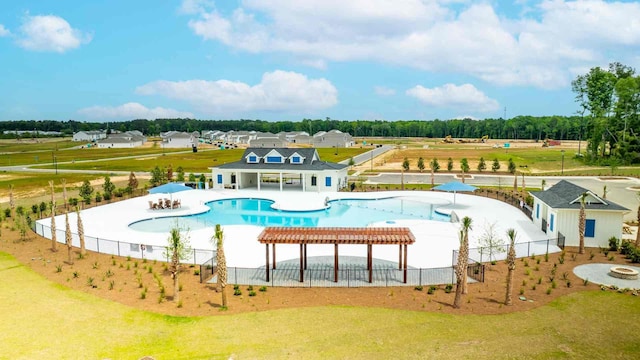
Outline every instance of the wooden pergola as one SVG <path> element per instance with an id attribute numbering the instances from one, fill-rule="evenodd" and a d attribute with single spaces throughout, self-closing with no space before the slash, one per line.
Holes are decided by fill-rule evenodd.
<path id="1" fill-rule="evenodd" d="M 372 249 L 373 245 L 399 245 L 399 269 L 403 271 L 403 282 L 407 283 L 407 265 L 408 245 L 415 243 L 415 237 L 408 228 L 400 227 L 378 228 L 329 228 L 289 227 L 266 227 L 258 237 L 259 242 L 266 245 L 266 281 L 270 282 L 270 268 L 269 245 L 272 244 L 272 267 L 276 270 L 276 244 L 300 245 L 300 282 L 304 282 L 304 271 L 307 267 L 307 244 L 334 244 L 334 281 L 338 283 L 338 247 L 341 244 L 367 245 L 367 269 L 369 273 L 368 283 L 372 283 L 372 272 L 373 266 Z"/>

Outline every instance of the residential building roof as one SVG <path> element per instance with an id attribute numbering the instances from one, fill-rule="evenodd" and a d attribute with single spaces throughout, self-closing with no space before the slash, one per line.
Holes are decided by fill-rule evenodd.
<path id="1" fill-rule="evenodd" d="M 603 199 L 591 191 L 565 180 L 561 180 L 560 182 L 546 190 L 542 191 L 531 192 L 531 195 L 537 198 L 552 208 L 561 209 L 574 209 L 579 210 L 581 206 L 580 198 L 585 192 L 588 196 L 585 199 L 585 209 L 602 210 L 608 210 L 629 211 L 629 209 L 608 200 Z"/>
<path id="2" fill-rule="evenodd" d="M 245 150 L 240 161 L 225 164 L 215 167 L 221 169 L 235 169 L 250 170 L 248 169 L 277 171 L 288 170 L 305 170 L 310 171 L 333 170 L 339 170 L 348 167 L 348 165 L 336 163 L 321 161 L 315 149 L 311 148 L 256 148 L 252 147 Z M 297 164 L 293 164 L 288 161 L 281 163 L 267 163 L 264 158 L 273 151 L 277 151 L 282 156 L 287 159 L 297 152 L 302 158 L 302 163 Z M 256 155 L 259 158 L 257 163 L 250 163 L 245 159 L 252 154 Z"/>

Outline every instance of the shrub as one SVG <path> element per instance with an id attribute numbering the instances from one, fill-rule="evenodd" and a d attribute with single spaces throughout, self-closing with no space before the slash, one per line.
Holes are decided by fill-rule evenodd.
<path id="1" fill-rule="evenodd" d="M 91 287 L 95 287 L 94 282 L 94 278 L 92 277 L 88 277 L 87 280 L 87 285 Z"/>
<path id="2" fill-rule="evenodd" d="M 98 203 L 102 201 L 102 197 L 101 193 L 97 192 L 95 196 L 95 202 Z"/>
<path id="3" fill-rule="evenodd" d="M 256 296 L 256 292 L 254 291 L 250 291 L 248 295 L 251 297 Z"/>
<path id="4" fill-rule="evenodd" d="M 617 237 L 613 236 L 611 237 L 610 237 L 608 241 L 609 245 L 609 250 L 612 251 L 617 251 L 619 246 L 619 241 L 620 241 Z"/>
<path id="5" fill-rule="evenodd" d="M 239 289 L 239 285 L 235 284 L 234 283 L 233 288 L 234 290 L 238 290 Z"/>
<path id="6" fill-rule="evenodd" d="M 73 278 L 78 278 L 79 276 L 79 272 L 77 271 L 75 271 L 71 274 L 73 274 Z"/>
<path id="7" fill-rule="evenodd" d="M 422 291 L 423 290 L 423 286 L 419 285 L 417 286 L 416 287 L 415 285 L 414 290 L 418 291 Z"/>
<path id="8" fill-rule="evenodd" d="M 62 272 L 62 265 L 56 265 L 56 273 L 58 273 Z"/>
<path id="9" fill-rule="evenodd" d="M 445 293 L 451 293 L 453 289 L 453 284 L 447 284 L 445 287 Z"/>
<path id="10" fill-rule="evenodd" d="M 583 285 L 586 286 L 590 283 L 589 282 L 588 278 L 585 278 L 583 281 Z"/>
<path id="11" fill-rule="evenodd" d="M 427 291 L 427 293 L 431 295 L 434 294 L 437 289 L 438 288 L 434 285 L 433 285 L 429 286 L 429 287 Z"/>
<path id="12" fill-rule="evenodd" d="M 78 205 L 78 198 L 73 197 L 69 199 L 69 204 L 74 207 Z"/>
<path id="13" fill-rule="evenodd" d="M 10 218 L 11 216 L 11 210 L 10 208 L 6 208 L 5 210 L 4 208 L 4 213 L 6 218 Z"/>
<path id="14" fill-rule="evenodd" d="M 115 283 L 114 279 L 113 281 L 112 279 L 109 283 L 108 289 L 111 290 L 113 290 Z"/>
<path id="15" fill-rule="evenodd" d="M 260 292 L 265 292 L 267 291 L 267 287 L 265 286 L 261 286 L 259 289 Z"/>
<path id="16" fill-rule="evenodd" d="M 626 240 L 622 240 L 619 250 L 622 255 L 629 255 L 634 249 L 634 247 L 631 241 L 624 239 Z"/>
<path id="17" fill-rule="evenodd" d="M 242 295 L 242 293 L 240 289 L 238 288 L 239 289 L 235 289 L 233 294 L 234 296 L 238 296 Z"/>
<path id="18" fill-rule="evenodd" d="M 194 275 L 198 276 L 199 274 L 200 276 L 200 270 L 199 269 L 195 269 L 194 271 Z"/>

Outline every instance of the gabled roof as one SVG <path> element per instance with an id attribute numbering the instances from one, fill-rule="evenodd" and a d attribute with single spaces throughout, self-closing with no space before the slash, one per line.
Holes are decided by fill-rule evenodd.
<path id="1" fill-rule="evenodd" d="M 329 162 L 320 161 L 315 148 L 252 148 L 246 149 L 242 156 L 240 161 L 221 165 L 213 168 L 226 169 L 232 169 L 247 170 L 251 169 L 260 170 L 274 170 L 272 171 L 289 170 L 295 171 L 304 170 L 314 171 L 329 170 L 338 170 L 348 167 L 348 165 Z M 303 164 L 291 164 L 288 160 L 283 163 L 264 163 L 264 156 L 275 150 L 285 158 L 288 159 L 295 153 L 299 154 L 303 159 Z M 246 163 L 246 157 L 252 153 L 260 158 L 260 163 Z"/>
<path id="2" fill-rule="evenodd" d="M 607 200 L 604 200 L 589 190 L 581 187 L 565 180 L 562 180 L 555 185 L 544 191 L 531 192 L 531 195 L 543 202 L 552 208 L 561 209 L 580 209 L 581 206 L 580 201 L 582 194 L 587 193 L 586 204 L 585 209 L 602 210 L 607 210 L 630 211 L 627 208 Z"/>

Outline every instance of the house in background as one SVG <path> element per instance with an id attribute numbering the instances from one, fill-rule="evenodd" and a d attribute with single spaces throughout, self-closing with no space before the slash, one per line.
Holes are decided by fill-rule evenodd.
<path id="1" fill-rule="evenodd" d="M 199 142 L 199 138 L 193 133 L 180 132 L 176 131 L 169 131 L 161 134 L 162 142 L 162 146 L 166 148 L 190 148 L 197 147 Z"/>
<path id="2" fill-rule="evenodd" d="M 97 141 L 101 139 L 103 139 L 107 137 L 107 135 L 106 131 L 102 130 L 94 130 L 90 131 L 79 131 L 75 133 L 74 134 L 72 139 L 73 141 L 92 142 Z"/>
<path id="3" fill-rule="evenodd" d="M 287 142 L 286 141 L 274 136 L 275 137 L 257 137 L 259 138 L 249 140 L 249 146 L 251 147 L 266 148 L 264 147 L 275 148 L 283 148 L 287 146 Z"/>
<path id="4" fill-rule="evenodd" d="M 624 215 L 629 209 L 602 198 L 591 191 L 574 184 L 565 180 L 561 181 L 544 191 L 530 192 L 534 200 L 532 217 L 534 222 L 551 238 L 565 236 L 565 246 L 579 246 L 579 216 L 582 194 L 586 194 L 585 203 L 586 222 L 584 239 L 586 247 L 608 247 L 608 238 L 613 237 L 622 238 L 623 219 Z"/>
<path id="5" fill-rule="evenodd" d="M 96 142 L 99 148 L 131 148 L 136 147 L 143 146 L 146 141 L 146 138 L 141 132 L 133 130 L 135 131 L 129 131 L 122 133 L 113 133 L 108 135 L 107 138 L 99 140 Z"/>
<path id="6" fill-rule="evenodd" d="M 240 161 L 225 164 L 212 168 L 213 189 L 233 188 L 237 189 L 248 188 L 254 188 L 258 190 L 290 190 L 322 192 L 327 191 L 338 191 L 347 186 L 347 175 L 348 165 L 321 161 L 315 148 L 247 148 Z"/>
<path id="7" fill-rule="evenodd" d="M 343 148 L 350 147 L 354 146 L 355 142 L 351 135 L 347 133 L 344 133 L 339 130 L 331 130 L 328 132 L 321 131 L 313 135 L 313 146 L 317 148 Z"/>

